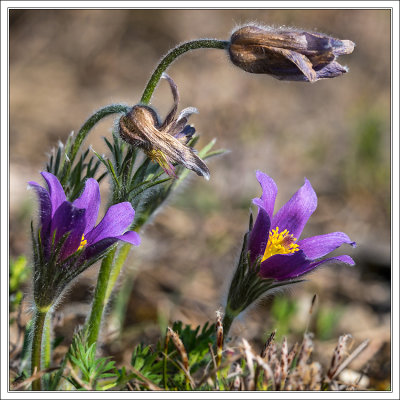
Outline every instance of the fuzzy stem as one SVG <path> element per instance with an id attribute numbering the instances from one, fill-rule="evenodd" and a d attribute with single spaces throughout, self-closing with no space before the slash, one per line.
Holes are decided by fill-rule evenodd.
<path id="1" fill-rule="evenodd" d="M 68 154 L 68 162 L 65 163 L 64 168 L 63 174 L 61 180 L 63 187 L 66 183 L 71 170 L 72 165 L 80 147 L 88 134 L 93 127 L 102 119 L 107 116 L 111 114 L 120 113 L 127 113 L 131 107 L 121 104 L 111 104 L 113 105 L 108 105 L 100 109 L 90 116 L 80 129 L 76 137 L 72 147 Z"/>
<path id="2" fill-rule="evenodd" d="M 103 260 L 99 271 L 98 278 L 93 301 L 92 306 L 91 313 L 88 320 L 86 325 L 88 330 L 88 337 L 87 341 L 89 346 L 97 342 L 99 332 L 103 313 L 105 307 L 107 303 L 106 300 L 106 294 L 108 286 L 108 281 L 112 269 L 114 257 L 116 251 L 116 247 L 109 252 Z"/>
<path id="3" fill-rule="evenodd" d="M 222 324 L 223 324 L 224 340 L 225 342 L 225 338 L 227 338 L 232 324 L 235 318 L 235 317 L 239 314 L 234 312 L 227 306 L 225 310 L 225 311 Z"/>
<path id="4" fill-rule="evenodd" d="M 152 95 L 163 73 L 173 61 L 181 55 L 188 51 L 201 48 L 209 48 L 222 49 L 224 50 L 228 48 L 229 42 L 215 39 L 199 39 L 197 40 L 189 41 L 177 46 L 169 51 L 166 56 L 162 59 L 153 73 L 143 93 L 141 100 L 141 104 L 149 104 Z"/>
<path id="5" fill-rule="evenodd" d="M 128 256 L 132 245 L 128 243 L 124 243 L 121 247 L 116 258 L 114 263 L 109 277 L 108 284 L 105 296 L 105 303 L 107 303 L 109 299 L 118 277 L 122 268 L 122 267 Z"/>
<path id="6" fill-rule="evenodd" d="M 45 320 L 48 310 L 40 309 L 36 308 L 35 312 L 33 326 L 32 354 L 31 357 L 31 371 L 32 375 L 38 373 L 41 369 L 42 340 Z M 32 382 L 32 390 L 37 391 L 41 391 L 41 377 Z"/>
<path id="7" fill-rule="evenodd" d="M 43 340 L 43 362 L 44 368 L 49 368 L 51 363 L 51 320 L 52 320 L 50 311 L 49 313 L 48 311 L 45 321 L 44 325 Z"/>

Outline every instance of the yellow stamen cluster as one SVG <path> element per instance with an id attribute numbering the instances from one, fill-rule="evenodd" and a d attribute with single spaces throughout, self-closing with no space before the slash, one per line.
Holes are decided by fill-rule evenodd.
<path id="1" fill-rule="evenodd" d="M 263 261 L 272 256 L 276 254 L 286 254 L 293 253 L 299 250 L 299 246 L 296 244 L 297 238 L 294 238 L 292 234 L 289 234 L 289 232 L 286 228 L 283 232 L 279 232 L 279 227 L 277 227 L 269 233 L 269 237 L 267 245 L 262 260 Z"/>
<path id="2" fill-rule="evenodd" d="M 82 237 L 80 245 L 77 250 L 78 251 L 85 247 L 87 243 L 87 241 L 84 236 L 83 234 Z"/>
<path id="3" fill-rule="evenodd" d="M 150 159 L 151 161 L 159 164 L 164 170 L 168 175 L 176 178 L 175 171 L 173 166 L 166 155 L 160 150 L 154 149 L 152 149 L 148 151 L 147 150 L 146 154 Z"/>

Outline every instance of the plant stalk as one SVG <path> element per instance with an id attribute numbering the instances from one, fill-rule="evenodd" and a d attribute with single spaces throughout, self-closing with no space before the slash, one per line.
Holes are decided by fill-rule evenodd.
<path id="1" fill-rule="evenodd" d="M 160 62 L 155 70 L 152 75 L 144 91 L 141 100 L 141 104 L 149 104 L 150 100 L 155 89 L 158 83 L 161 78 L 163 72 L 171 65 L 173 61 L 181 55 L 188 51 L 203 48 L 227 49 L 230 41 L 225 41 L 214 39 L 199 39 L 197 40 L 189 41 L 177 46 L 169 51 Z"/>
<path id="2" fill-rule="evenodd" d="M 92 344 L 97 342 L 98 337 L 103 313 L 105 307 L 107 303 L 106 300 L 106 296 L 108 285 L 108 280 L 109 280 L 113 264 L 116 247 L 108 253 L 102 261 L 98 276 L 97 283 L 95 291 L 90 315 L 88 320 L 86 326 L 88 330 L 88 345 L 91 346 Z"/>
<path id="3" fill-rule="evenodd" d="M 132 245 L 128 243 L 124 243 L 120 248 L 117 257 L 116 257 L 109 277 L 108 284 L 105 296 L 105 303 L 107 304 L 119 275 L 122 268 L 129 254 Z"/>
<path id="4" fill-rule="evenodd" d="M 61 184 L 64 186 L 70 173 L 72 165 L 78 152 L 81 145 L 86 137 L 90 131 L 100 120 L 109 115 L 117 113 L 126 113 L 132 108 L 122 104 L 112 104 L 104 107 L 92 114 L 82 126 L 79 131 L 75 139 L 72 147 L 68 154 L 68 162 L 65 163 L 63 173 L 61 180 Z"/>
<path id="5" fill-rule="evenodd" d="M 35 311 L 33 327 L 32 353 L 31 358 L 31 371 L 32 375 L 38 373 L 41 369 L 42 340 L 45 321 L 48 310 L 36 309 Z M 41 391 L 41 377 L 32 382 L 32 390 L 37 391 Z"/>
<path id="6" fill-rule="evenodd" d="M 43 364 L 44 368 L 49 368 L 51 363 L 51 323 L 52 319 L 51 316 L 51 312 L 48 312 L 45 319 L 43 337 Z"/>
<path id="7" fill-rule="evenodd" d="M 223 319 L 222 326 L 223 324 L 223 331 L 224 341 L 228 336 L 231 326 L 235 318 L 238 314 L 233 312 L 227 307 L 226 308 L 225 313 Z"/>

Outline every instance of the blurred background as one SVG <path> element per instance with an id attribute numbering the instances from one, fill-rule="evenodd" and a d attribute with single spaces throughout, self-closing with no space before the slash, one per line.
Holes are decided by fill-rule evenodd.
<path id="1" fill-rule="evenodd" d="M 349 67 L 349 73 L 341 77 L 312 84 L 279 81 L 269 76 L 248 74 L 232 65 L 224 51 L 214 49 L 193 51 L 175 62 L 167 71 L 178 85 L 181 98 L 180 109 L 193 105 L 201 112 L 191 118 L 201 136 L 200 146 L 217 137 L 217 147 L 229 149 L 229 154 L 208 161 L 212 176 L 209 182 L 193 174 L 189 182 L 142 232 L 142 246 L 134 249 L 119 284 L 121 294 L 116 297 L 103 330 L 104 352 L 122 363 L 128 362 L 134 345 L 140 342 L 155 343 L 166 324 L 179 319 L 194 326 L 215 319 L 215 311 L 221 307 L 248 223 L 251 199 L 262 194 L 254 173 L 258 169 L 272 176 L 279 188 L 277 207 L 286 202 L 308 177 L 317 193 L 319 204 L 302 237 L 344 230 L 358 244 L 358 248 L 343 247 L 335 253 L 352 255 L 357 264 L 354 268 L 331 264 L 310 276 L 307 282 L 256 306 L 235 323 L 231 334 L 243 336 L 259 349 L 272 329 L 277 329 L 278 339 L 287 336 L 290 344 L 300 340 L 307 324 L 312 295 L 317 294 L 317 303 L 308 326 L 315 333 L 317 357 L 327 365 L 339 334 L 352 333 L 355 345 L 370 338 L 370 346 L 352 365 L 352 369 L 365 372 L 373 389 L 384 390 L 390 386 L 390 311 L 391 301 L 390 238 L 391 228 L 390 161 L 390 10 L 267 10 L 10 10 L 9 17 L 10 110 L 10 255 L 14 266 L 21 255 L 30 256 L 30 221 L 37 211 L 36 198 L 26 190 L 28 180 L 41 181 L 40 175 L 52 147 L 78 129 L 93 111 L 112 102 L 134 104 L 138 102 L 149 77 L 161 56 L 178 43 L 192 39 L 209 37 L 227 40 L 235 26 L 251 21 L 278 27 L 287 26 L 322 32 L 340 39 L 350 39 L 357 44 L 353 54 L 340 57 L 339 62 Z M 98 268 L 94 265 L 71 289 L 58 308 L 57 334 L 65 338 L 58 350 L 62 356 L 78 322 L 83 323 L 89 309 Z M 86 142 L 99 152 L 108 154 L 103 138 L 111 135 L 113 121 L 112 117 L 102 121 L 91 133 Z M 171 92 L 166 82 L 161 82 L 152 99 L 152 104 L 163 117 L 172 105 Z M 27 294 L 25 306 L 29 306 L 30 285 L 27 277 L 21 291 Z M 115 335 L 122 325 L 122 335 Z"/>

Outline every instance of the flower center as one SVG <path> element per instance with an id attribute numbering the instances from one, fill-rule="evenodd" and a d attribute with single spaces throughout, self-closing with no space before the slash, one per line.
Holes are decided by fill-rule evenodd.
<path id="1" fill-rule="evenodd" d="M 78 251 L 85 247 L 87 243 L 87 241 L 84 236 L 83 234 L 82 237 L 80 245 L 77 250 Z"/>
<path id="2" fill-rule="evenodd" d="M 262 260 L 263 261 L 272 256 L 276 254 L 286 254 L 293 253 L 299 250 L 299 246 L 296 244 L 297 238 L 294 238 L 292 234 L 289 234 L 289 231 L 285 229 L 285 230 L 279 233 L 279 227 L 277 227 L 269 232 L 269 237 L 267 245 Z"/>
<path id="3" fill-rule="evenodd" d="M 174 167 L 168 158 L 161 150 L 156 149 L 152 149 L 148 151 L 147 150 L 146 154 L 151 160 L 153 162 L 157 162 L 166 173 L 166 174 L 170 176 L 170 177 L 177 178 Z"/>

